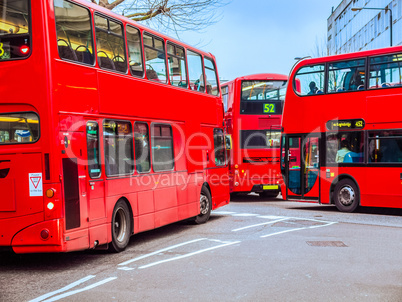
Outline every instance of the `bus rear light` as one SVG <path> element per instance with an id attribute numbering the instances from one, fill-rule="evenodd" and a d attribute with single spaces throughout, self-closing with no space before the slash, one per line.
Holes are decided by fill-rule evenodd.
<path id="1" fill-rule="evenodd" d="M 54 196 L 55 192 L 55 190 L 53 189 L 49 189 L 47 190 L 46 191 L 46 195 L 48 198 L 52 198 Z"/>
<path id="2" fill-rule="evenodd" d="M 50 233 L 48 229 L 43 229 L 40 234 L 41 238 L 44 240 L 45 240 L 49 239 Z"/>
<path id="3" fill-rule="evenodd" d="M 53 210 L 55 205 L 54 204 L 53 202 L 49 202 L 47 205 L 47 207 L 49 210 Z"/>
<path id="4" fill-rule="evenodd" d="M 20 47 L 20 52 L 23 54 L 28 54 L 30 49 L 29 46 L 24 45 Z"/>
<path id="5" fill-rule="evenodd" d="M 235 186 L 239 186 L 239 183 L 237 182 L 235 182 Z"/>

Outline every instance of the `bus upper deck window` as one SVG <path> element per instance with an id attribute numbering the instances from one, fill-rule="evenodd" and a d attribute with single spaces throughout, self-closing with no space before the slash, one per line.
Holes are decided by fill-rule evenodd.
<path id="1" fill-rule="evenodd" d="M 0 0 L 0 60 L 11 60 L 28 57 L 31 52 L 30 21 L 30 13 L 29 2 L 28 0 L 14 1 Z"/>
<path id="2" fill-rule="evenodd" d="M 93 42 L 91 24 L 91 18 L 89 10 L 80 6 L 64 0 L 55 2 L 55 13 L 57 36 L 57 41 L 59 56 L 64 59 L 75 61 L 91 65 L 94 65 Z M 80 23 L 76 21 L 80 19 Z"/>
<path id="3" fill-rule="evenodd" d="M 306 66 L 298 70 L 295 77 L 294 86 L 294 91 L 298 94 L 303 96 L 305 95 L 309 95 L 322 94 L 324 91 L 324 72 L 325 68 L 323 64 L 318 65 Z"/>
<path id="4" fill-rule="evenodd" d="M 328 80 L 328 93 L 334 93 L 350 91 L 365 90 L 365 59 L 354 60 L 329 63 Z"/>
<path id="5" fill-rule="evenodd" d="M 402 71 L 402 54 L 395 54 L 391 55 L 381 56 L 370 58 L 369 79 L 369 89 L 385 88 L 394 87 L 401 87 L 401 77 L 400 75 Z"/>
<path id="6" fill-rule="evenodd" d="M 40 132 L 39 131 L 39 118 L 37 114 L 32 112 L 23 112 L 19 113 L 8 113 L 0 114 L 0 144 L 20 144 L 33 143 L 38 141 Z"/>
<path id="7" fill-rule="evenodd" d="M 207 93 L 213 95 L 219 95 L 218 81 L 217 77 L 216 70 L 214 63 L 211 59 L 205 58 L 204 59 L 205 73 L 206 79 L 206 83 Z"/>
<path id="8" fill-rule="evenodd" d="M 185 57 L 185 53 L 184 48 L 170 43 L 168 43 L 167 46 L 168 60 L 169 72 L 170 84 L 178 87 L 187 88 L 186 64 Z"/>

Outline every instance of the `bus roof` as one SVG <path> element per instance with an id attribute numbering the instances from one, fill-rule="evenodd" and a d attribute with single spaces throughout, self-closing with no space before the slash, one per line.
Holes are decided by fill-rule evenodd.
<path id="1" fill-rule="evenodd" d="M 243 81 L 248 80 L 281 80 L 286 81 L 288 78 L 288 76 L 280 74 L 270 73 L 262 73 L 258 74 L 254 74 L 240 77 L 238 77 L 230 81 L 226 82 L 221 85 L 222 86 L 229 84 L 237 80 Z"/>
<path id="2" fill-rule="evenodd" d="M 215 61 L 215 56 L 209 52 L 203 51 L 199 49 L 188 44 L 182 42 L 178 40 L 167 35 L 152 29 L 139 23 L 121 15 L 117 14 L 110 10 L 93 3 L 83 0 L 70 0 L 89 8 L 90 8 L 99 12 L 107 15 L 131 25 L 132 25 L 142 30 L 170 41 L 179 45 L 185 46 L 186 48 L 190 48 L 195 51 L 205 56 L 212 57 Z"/>
<path id="3" fill-rule="evenodd" d="M 402 52 L 402 46 L 395 46 L 391 47 L 383 48 L 378 49 L 368 50 L 350 53 L 335 55 L 316 58 L 309 58 L 303 59 L 296 64 L 295 65 L 292 71 L 292 74 L 296 70 L 303 66 L 323 63 L 337 61 L 352 60 L 358 58 L 371 56 L 384 55 L 389 53 Z"/>

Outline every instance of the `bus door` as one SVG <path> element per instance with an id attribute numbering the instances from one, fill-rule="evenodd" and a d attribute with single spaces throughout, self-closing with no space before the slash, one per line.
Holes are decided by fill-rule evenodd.
<path id="1" fill-rule="evenodd" d="M 286 152 L 287 156 L 286 167 L 286 177 L 285 177 L 288 199 L 318 199 L 319 195 L 319 184 L 320 180 L 319 175 L 319 170 L 320 166 L 319 159 L 319 136 L 304 136 L 286 136 Z"/>
<path id="2" fill-rule="evenodd" d="M 60 132 L 60 137 L 62 145 L 62 182 L 64 194 L 65 216 L 65 221 L 66 237 L 64 238 L 69 246 L 68 250 L 88 248 L 88 223 L 87 219 L 88 215 L 86 180 L 86 168 L 84 164 L 85 137 L 83 132 L 66 132 Z"/>
<path id="3" fill-rule="evenodd" d="M 105 175 L 102 174 L 101 169 L 100 142 L 100 134 L 98 121 L 88 121 L 86 124 L 86 157 L 87 179 L 86 184 L 88 204 L 88 216 L 89 226 L 90 248 L 94 247 L 99 244 L 107 243 L 108 240 L 107 235 L 106 212 L 105 193 Z"/>

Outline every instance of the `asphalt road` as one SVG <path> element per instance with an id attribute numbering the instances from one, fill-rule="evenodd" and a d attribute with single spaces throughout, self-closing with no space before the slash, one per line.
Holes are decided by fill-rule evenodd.
<path id="1" fill-rule="evenodd" d="M 128 248 L 120 254 L 110 254 L 104 251 L 91 251 L 63 254 L 17 255 L 6 253 L 0 253 L 0 301 L 7 301 L 328 301 L 402 301 L 402 209 L 361 208 L 356 214 L 340 213 L 332 206 L 282 201 L 278 199 L 263 199 L 250 195 L 237 197 L 229 205 L 214 211 L 209 222 L 199 226 L 181 222 L 155 230 L 133 236 Z"/>

